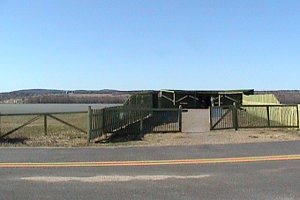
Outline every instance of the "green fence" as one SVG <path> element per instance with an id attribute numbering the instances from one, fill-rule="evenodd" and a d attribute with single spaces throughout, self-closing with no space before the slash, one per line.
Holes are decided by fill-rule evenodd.
<path id="1" fill-rule="evenodd" d="M 88 117 L 88 142 L 98 137 L 117 134 L 126 134 L 137 135 L 146 133 L 151 132 L 181 132 L 182 109 L 164 109 L 142 108 L 113 107 L 111 108 L 97 109 L 93 109 L 89 108 Z"/>
<path id="2" fill-rule="evenodd" d="M 126 107 L 144 108 L 153 108 L 154 103 L 153 94 L 150 92 L 146 93 L 140 93 L 131 95 L 129 99 L 125 102 L 123 106 Z"/>
<path id="3" fill-rule="evenodd" d="M 211 130 L 223 129 L 227 129 L 236 128 L 234 129 L 243 128 L 299 128 L 299 114 L 298 105 L 246 105 L 244 106 L 221 106 L 211 107 L 210 114 Z"/>
<path id="4" fill-rule="evenodd" d="M 39 137 L 42 135 L 50 135 L 54 134 L 63 136 L 65 134 L 69 136 L 74 136 L 79 137 L 86 136 L 87 131 L 86 130 L 87 125 L 86 124 L 87 112 L 61 112 L 57 113 L 28 113 L 0 114 L 0 140 L 5 140 L 8 138 L 15 138 L 19 137 L 34 138 Z M 74 130 L 75 132 L 71 131 Z"/>
<path id="5" fill-rule="evenodd" d="M 210 128 L 211 130 L 226 129 L 230 129 L 234 128 L 234 124 L 235 120 L 233 120 L 233 111 L 234 107 L 232 106 L 215 106 L 210 108 Z"/>
<path id="6" fill-rule="evenodd" d="M 251 128 L 255 127 L 262 128 L 266 127 L 275 128 L 298 128 L 299 126 L 298 105 L 257 105 L 255 106 L 249 105 L 247 106 L 243 106 L 238 109 L 237 112 L 239 123 L 239 128 Z"/>
<path id="7" fill-rule="evenodd" d="M 242 101 L 242 105 L 280 105 L 280 103 L 279 101 L 274 94 L 269 94 L 251 95 L 244 95 L 243 93 Z"/>

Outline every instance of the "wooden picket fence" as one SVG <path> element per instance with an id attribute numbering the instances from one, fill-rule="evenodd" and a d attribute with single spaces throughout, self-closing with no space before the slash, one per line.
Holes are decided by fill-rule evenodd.
<path id="1" fill-rule="evenodd" d="M 111 135 L 119 133 L 126 134 L 136 134 L 134 135 L 143 134 L 149 132 L 181 132 L 182 116 L 182 109 L 165 109 L 143 108 L 118 107 L 114 107 L 101 109 L 92 109 L 89 106 L 88 113 L 88 142 L 96 138 L 104 136 Z"/>
<path id="2" fill-rule="evenodd" d="M 222 129 L 229 129 L 233 128 L 237 130 L 239 128 L 299 128 L 299 112 L 298 105 L 282 105 L 254 105 L 232 106 L 219 106 L 211 107 L 210 114 L 211 130 Z"/>

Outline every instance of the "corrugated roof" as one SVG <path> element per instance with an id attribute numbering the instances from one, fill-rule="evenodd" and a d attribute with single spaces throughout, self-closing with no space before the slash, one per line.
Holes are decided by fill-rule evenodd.
<path id="1" fill-rule="evenodd" d="M 161 91 L 170 92 L 174 92 L 178 94 L 202 94 L 211 95 L 228 94 L 244 94 L 249 95 L 254 94 L 254 89 L 250 89 L 234 90 L 177 90 L 168 89 L 164 90 L 159 90 Z"/>

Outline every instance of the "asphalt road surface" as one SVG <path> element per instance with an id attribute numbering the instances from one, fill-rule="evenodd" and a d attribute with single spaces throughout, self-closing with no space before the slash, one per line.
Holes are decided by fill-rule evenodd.
<path id="1" fill-rule="evenodd" d="M 300 199 L 300 142 L 281 142 L 277 143 L 243 144 L 239 145 L 213 145 L 170 147 L 139 147 L 117 148 L 0 148 L 0 199 L 129 199 L 237 199 Z"/>

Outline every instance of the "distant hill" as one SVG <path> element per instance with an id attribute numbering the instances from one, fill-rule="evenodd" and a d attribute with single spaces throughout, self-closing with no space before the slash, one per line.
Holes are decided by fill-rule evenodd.
<path id="1" fill-rule="evenodd" d="M 108 89 L 96 90 L 65 90 L 43 89 L 29 89 L 27 90 L 21 90 L 3 93 L 0 93 L 0 103 L 124 103 L 128 99 L 130 95 L 141 92 L 148 92 L 154 90 L 144 90 L 124 91 Z M 255 94 L 274 94 L 282 104 L 300 104 L 300 90 L 273 90 L 271 91 L 255 91 Z"/>
<path id="2" fill-rule="evenodd" d="M 34 95 L 53 94 L 64 94 L 68 93 L 85 94 L 102 94 L 121 93 L 130 93 L 134 91 L 122 91 L 106 89 L 100 90 L 62 90 L 44 89 L 28 89 L 26 90 L 21 90 L 9 92 L 4 93 L 0 93 L 0 95 Z"/>
<path id="3" fill-rule="evenodd" d="M 30 89 L 26 90 L 22 90 L 14 91 L 10 92 L 0 93 L 0 103 L 123 103 L 130 95 L 140 91 L 122 91 L 105 89 L 101 90 L 69 90 L 35 89 Z"/>

